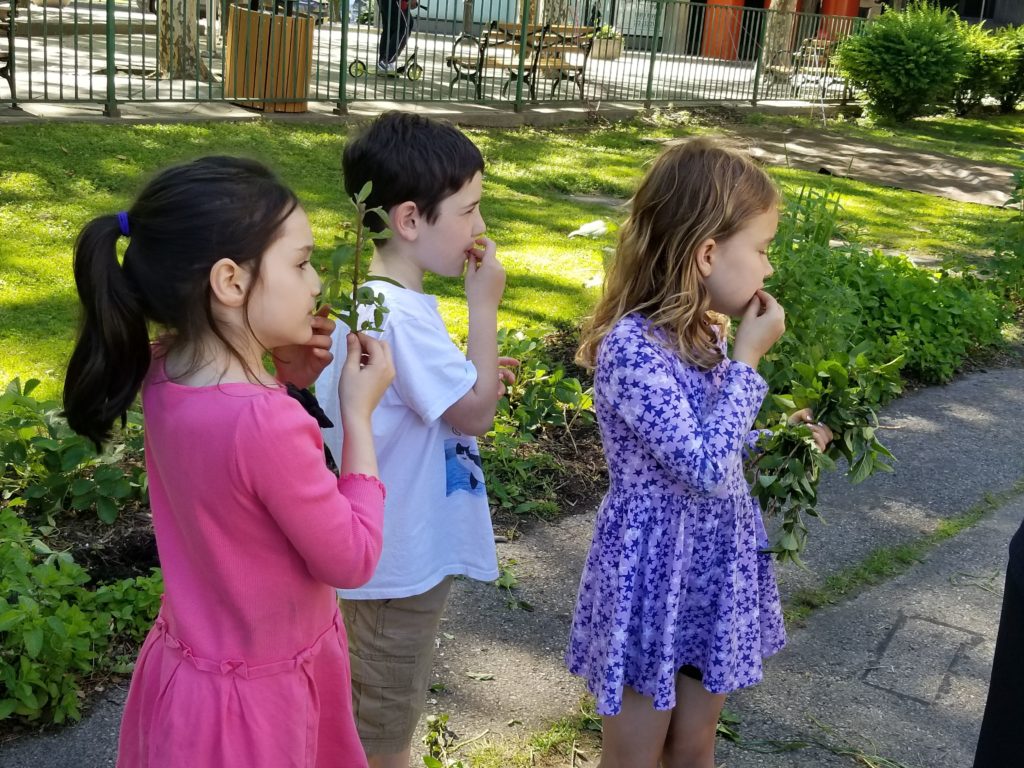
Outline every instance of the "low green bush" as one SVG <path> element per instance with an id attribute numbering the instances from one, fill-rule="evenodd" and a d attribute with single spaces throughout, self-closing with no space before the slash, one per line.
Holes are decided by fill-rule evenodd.
<path id="1" fill-rule="evenodd" d="M 115 441 L 100 455 L 89 440 L 74 433 L 61 415 L 60 402 L 38 400 L 31 396 L 39 382 L 33 379 L 22 384 L 16 379 L 7 386 L 0 399 L 0 494 L 3 498 L 22 497 L 28 514 L 52 519 L 56 515 L 69 510 L 94 510 L 101 520 L 111 523 L 116 519 L 119 508 L 128 502 L 144 503 L 146 493 L 146 477 L 142 462 L 142 428 L 139 413 L 132 413 Z"/>
<path id="2" fill-rule="evenodd" d="M 998 96 L 1002 89 L 1008 85 L 1018 68 L 1017 52 L 1012 48 L 1009 36 L 993 34 L 980 23 L 975 25 L 960 21 L 958 25 L 965 52 L 964 67 L 956 75 L 953 102 L 956 115 L 963 116 L 980 107 L 985 96 Z M 1015 87 L 1021 87 L 1018 82 Z"/>
<path id="3" fill-rule="evenodd" d="M 901 373 L 926 383 L 948 382 L 973 350 L 999 344 L 1002 325 L 1012 318 L 1012 307 L 1004 300 L 1002 283 L 982 280 L 971 272 L 922 269 L 902 256 L 870 250 L 848 240 L 838 228 L 841 212 L 838 196 L 828 189 L 805 189 L 787 207 L 771 250 L 775 271 L 767 286 L 787 308 L 787 332 L 765 357 L 765 375 L 774 391 L 784 391 L 794 377 L 793 363 L 814 363 L 860 348 L 873 363 L 883 364 L 902 355 Z"/>
<path id="4" fill-rule="evenodd" d="M 479 444 L 491 501 L 500 509 L 517 514 L 548 516 L 557 511 L 558 507 L 554 486 L 560 467 L 559 461 L 535 443 L 538 437 L 549 436 L 554 429 L 569 432 L 576 427 L 593 424 L 592 393 L 576 378 L 568 376 L 562 363 L 553 361 L 545 343 L 546 332 L 542 330 L 500 329 L 499 334 L 499 354 L 520 360 L 515 381 L 498 404 L 494 427 Z"/>
<path id="5" fill-rule="evenodd" d="M 995 35 L 1002 40 L 1005 47 L 1009 50 L 1011 58 L 1011 66 L 1004 70 L 1002 81 L 996 84 L 995 90 L 991 93 L 1000 101 L 1000 108 L 1003 113 L 1011 114 L 1024 99 L 1024 25 L 1013 27 L 1003 27 L 996 31 Z"/>
<path id="6" fill-rule="evenodd" d="M 933 111 L 936 106 L 947 104 L 954 90 L 956 75 L 964 69 L 966 53 L 957 15 L 951 10 L 939 8 L 921 0 L 898 12 L 890 11 L 883 13 L 871 23 L 864 26 L 861 33 L 847 38 L 838 46 L 835 56 L 837 68 L 853 85 L 862 90 L 870 113 L 884 120 L 904 121 Z"/>
<path id="7" fill-rule="evenodd" d="M 756 425 L 769 430 L 748 463 L 748 479 L 767 516 L 779 519 L 771 549 L 779 559 L 799 562 L 808 534 L 804 516 L 816 516 L 817 490 L 821 474 L 843 460 L 850 482 L 860 482 L 876 471 L 890 469 L 891 453 L 877 440 L 877 408 L 900 394 L 903 375 L 929 382 L 948 381 L 974 349 L 999 344 L 1002 325 L 1012 318 L 1001 280 L 982 280 L 971 272 L 932 271 L 916 267 L 903 257 L 869 250 L 844 237 L 838 226 L 842 210 L 837 196 L 828 189 L 805 189 L 787 205 L 770 252 L 776 273 L 765 283 L 787 310 L 787 331 L 764 357 L 761 369 L 775 395 L 766 401 Z M 809 407 L 817 420 L 831 427 L 835 439 L 826 452 L 816 450 L 809 428 L 787 423 L 788 413 Z M 1024 258 L 1016 259 L 1016 269 L 1021 270 Z"/>
<path id="8" fill-rule="evenodd" d="M 162 587 L 159 574 L 88 590 L 89 575 L 66 553 L 53 552 L 14 511 L 20 506 L 16 498 L 0 509 L 0 721 L 14 716 L 29 721 L 44 720 L 58 723 L 80 717 L 81 681 L 96 672 L 123 671 L 124 655 L 107 655 L 109 648 L 128 646 L 135 650 L 155 617 Z"/>

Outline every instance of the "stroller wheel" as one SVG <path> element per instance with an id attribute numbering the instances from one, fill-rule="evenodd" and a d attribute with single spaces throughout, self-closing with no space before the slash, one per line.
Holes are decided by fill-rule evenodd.
<path id="1" fill-rule="evenodd" d="M 349 65 L 348 70 L 349 75 L 354 78 L 359 78 L 364 77 L 367 73 L 367 66 L 362 60 L 355 60 Z"/>
<path id="2" fill-rule="evenodd" d="M 423 77 L 424 71 L 423 67 L 416 63 L 412 63 L 406 69 L 405 74 L 408 79 L 412 81 L 418 81 Z"/>

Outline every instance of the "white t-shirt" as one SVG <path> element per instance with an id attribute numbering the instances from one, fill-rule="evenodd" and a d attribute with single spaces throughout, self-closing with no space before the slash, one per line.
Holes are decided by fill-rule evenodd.
<path id="1" fill-rule="evenodd" d="M 358 589 L 338 591 L 345 599 L 384 599 L 421 595 L 449 575 L 461 575 L 487 582 L 499 576 L 492 527 L 476 438 L 456 432 L 441 417 L 444 412 L 470 390 L 476 381 L 475 367 L 451 340 L 437 307 L 437 298 L 379 280 L 368 284 L 384 296 L 387 309 L 379 336 L 391 345 L 396 375 L 373 414 L 372 425 L 381 480 L 386 488 L 382 558 L 370 582 Z M 346 328 L 338 327 L 332 341 L 333 362 L 323 371 L 316 384 L 316 397 L 336 428 L 324 430 L 324 438 L 340 466 L 342 440 L 341 421 L 337 392 L 339 376 L 346 357 Z"/>

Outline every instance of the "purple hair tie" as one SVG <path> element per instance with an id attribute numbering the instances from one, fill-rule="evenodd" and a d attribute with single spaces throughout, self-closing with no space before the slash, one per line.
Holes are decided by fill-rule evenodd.
<path id="1" fill-rule="evenodd" d="M 116 215 L 121 235 L 128 237 L 130 233 L 128 215 L 127 211 L 119 211 Z"/>

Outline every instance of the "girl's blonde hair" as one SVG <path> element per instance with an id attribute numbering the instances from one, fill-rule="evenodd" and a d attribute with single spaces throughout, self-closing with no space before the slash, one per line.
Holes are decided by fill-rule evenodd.
<path id="1" fill-rule="evenodd" d="M 720 241 L 731 236 L 756 216 L 778 205 L 779 194 L 771 179 L 744 154 L 724 148 L 709 138 L 698 138 L 668 148 L 654 162 L 632 198 L 630 215 L 620 231 L 615 257 L 605 277 L 603 295 L 581 333 L 577 362 L 586 367 L 594 368 L 601 341 L 620 318 L 637 311 L 666 334 L 669 342 L 684 361 L 707 370 L 722 360 L 718 334 L 714 327 L 727 328 L 728 319 L 710 312 L 709 299 L 695 259 L 699 245 L 709 239 Z"/>

